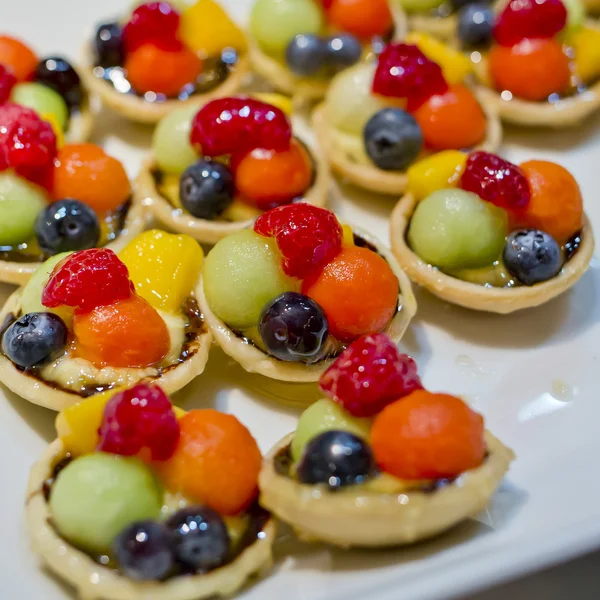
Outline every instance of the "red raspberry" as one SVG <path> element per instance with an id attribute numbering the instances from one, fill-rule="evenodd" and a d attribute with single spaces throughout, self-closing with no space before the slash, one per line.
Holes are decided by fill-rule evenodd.
<path id="1" fill-rule="evenodd" d="M 199 110 L 193 121 L 190 139 L 193 146 L 204 156 L 215 157 L 234 153 L 243 154 L 259 147 L 268 150 L 283 151 L 289 148 L 292 135 L 291 126 L 285 114 L 278 108 L 263 102 L 247 98 L 225 98 L 212 101 Z"/>
<path id="2" fill-rule="evenodd" d="M 49 187 L 52 181 L 53 161 L 56 155 L 56 137 L 50 124 L 42 120 L 32 109 L 11 103 L 0 104 L 0 171 L 12 168 L 21 176 L 44 187 Z"/>
<path id="3" fill-rule="evenodd" d="M 335 216 L 331 211 L 304 203 L 299 203 L 275 208 L 263 214 L 255 221 L 254 230 L 265 237 L 274 237 L 283 256 L 283 270 L 289 276 L 303 279 L 310 275 L 316 275 L 334 258 L 341 252 L 343 232 L 340 224 Z"/>
<path id="4" fill-rule="evenodd" d="M 167 2 L 148 2 L 135 9 L 128 23 L 124 26 L 122 35 L 126 52 L 131 53 L 144 44 L 149 43 L 154 45 L 162 50 L 171 51 L 180 51 L 183 45 L 177 36 L 180 20 L 180 14 Z"/>
<path id="5" fill-rule="evenodd" d="M 8 101 L 11 91 L 17 81 L 16 77 L 12 69 L 0 63 L 0 104 Z"/>
<path id="6" fill-rule="evenodd" d="M 507 210 L 521 210 L 528 205 L 531 195 L 529 184 L 522 170 L 517 166 L 493 154 L 481 151 L 477 151 L 469 155 L 460 183 L 462 189 L 475 193 L 483 199 Z"/>
<path id="7" fill-rule="evenodd" d="M 379 58 L 372 88 L 372 92 L 385 96 L 403 98 L 407 98 L 407 110 L 414 111 L 433 95 L 447 93 L 448 85 L 444 77 L 440 66 L 426 57 L 417 46 L 400 43 L 394 43 L 386 46 Z"/>
<path id="8" fill-rule="evenodd" d="M 378 413 L 389 404 L 423 387 L 417 372 L 417 365 L 411 357 L 398 351 L 397 347 L 386 334 L 380 333 L 363 336 L 346 348 L 331 367 L 321 376 L 320 383 L 321 390 L 355 417 L 371 417 Z"/>
<path id="9" fill-rule="evenodd" d="M 81 312 L 89 312 L 99 306 L 109 305 L 121 300 L 129 298 L 134 291 L 133 283 L 129 279 L 127 267 L 112 250 L 104 248 L 96 248 L 73 253 L 58 264 L 54 269 L 42 293 L 42 305 L 51 308 L 62 306 L 76 307 Z"/>
<path id="10" fill-rule="evenodd" d="M 512 0 L 501 13 L 496 22 L 493 34 L 496 41 L 503 46 L 512 46 L 527 38 L 552 38 L 565 27 L 567 20 L 567 10 L 562 0 Z"/>
<path id="11" fill-rule="evenodd" d="M 98 432 L 100 439 L 97 449 L 104 452 L 127 456 L 134 456 L 147 447 L 150 452 L 151 459 L 163 461 L 169 459 L 174 453 L 180 437 L 180 428 L 170 400 L 160 387 L 138 384 L 132 388 L 115 394 L 105 406 L 103 420 Z"/>

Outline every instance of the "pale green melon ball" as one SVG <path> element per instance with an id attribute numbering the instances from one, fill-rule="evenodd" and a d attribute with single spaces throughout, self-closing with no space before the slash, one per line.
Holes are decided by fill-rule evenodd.
<path id="1" fill-rule="evenodd" d="M 35 111 L 42 117 L 45 115 L 53 115 L 61 129 L 65 130 L 69 114 L 67 104 L 60 94 L 48 87 L 39 83 L 31 82 L 33 83 L 18 83 L 12 90 L 10 98 L 12 102 L 31 108 Z"/>
<path id="2" fill-rule="evenodd" d="M 155 129 L 153 136 L 152 145 L 156 161 L 159 167 L 168 173 L 179 174 L 183 173 L 186 168 L 198 160 L 198 155 L 190 143 L 190 134 L 192 121 L 199 108 L 194 106 L 175 110 L 162 120 Z"/>

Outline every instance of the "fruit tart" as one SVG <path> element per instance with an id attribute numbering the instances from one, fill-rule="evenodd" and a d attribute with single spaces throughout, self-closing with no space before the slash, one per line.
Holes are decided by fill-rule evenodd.
<path id="1" fill-rule="evenodd" d="M 149 206 L 157 220 L 172 230 L 188 234 L 205 243 L 215 243 L 227 235 L 251 227 L 255 219 L 270 208 L 302 201 L 317 205 L 326 204 L 330 181 L 328 165 L 300 119 L 290 119 L 281 107 L 290 111 L 289 100 L 281 96 L 268 94 L 255 97 L 233 97 L 214 100 L 199 110 L 182 109 L 175 111 L 159 124 L 153 137 L 153 153 L 142 169 L 137 182 L 136 195 L 140 201 Z"/>
<path id="2" fill-rule="evenodd" d="M 131 185 L 121 162 L 105 153 L 101 147 L 88 143 L 57 145 L 57 139 L 50 124 L 42 119 L 32 109 L 12 103 L 0 104 L 0 281 L 19 284 L 25 283 L 45 259 L 64 252 L 103 246 L 117 251 L 145 228 L 144 206 L 132 200 Z"/>
<path id="3" fill-rule="evenodd" d="M 578 0 L 511 0 L 497 16 L 488 8 L 472 4 L 459 24 L 458 38 L 464 49 L 471 52 L 471 58 L 475 63 L 484 102 L 497 110 L 503 120 L 525 126 L 567 127 L 579 122 L 600 109 L 600 26 L 586 18 L 584 8 Z"/>
<path id="4" fill-rule="evenodd" d="M 387 0 L 255 0 L 251 14 L 250 25 L 251 35 L 250 56 L 253 69 L 276 89 L 284 93 L 309 100 L 318 100 L 324 96 L 333 75 L 380 52 L 384 43 L 392 39 L 402 39 L 406 32 L 406 23 L 403 12 Z"/>
<path id="5" fill-rule="evenodd" d="M 296 204 L 273 209 L 258 217 L 253 228 L 237 232 L 218 242 L 209 253 L 204 264 L 202 277 L 196 294 L 209 329 L 222 349 L 245 369 L 278 380 L 294 382 L 315 382 L 336 356 L 352 341 L 363 334 L 386 331 L 398 342 L 416 311 L 416 304 L 409 281 L 387 248 L 366 233 L 341 224 L 332 211 L 306 204 Z"/>
<path id="6" fill-rule="evenodd" d="M 448 151 L 421 161 L 409 169 L 409 191 L 395 207 L 391 219 L 392 251 L 410 278 L 444 300 L 472 309 L 498 313 L 507 313 L 545 303 L 570 288 L 586 272 L 593 254 L 594 240 L 591 224 L 584 212 L 581 191 L 574 177 L 563 167 L 551 161 L 531 160 L 517 166 L 492 154 L 478 151 L 467 156 Z"/>
<path id="7" fill-rule="evenodd" d="M 68 142 L 79 142 L 87 140 L 91 133 L 93 122 L 87 91 L 81 81 L 78 71 L 66 58 L 59 56 L 44 57 L 40 59 L 32 49 L 19 39 L 6 35 L 0 35 L 0 105 L 6 102 L 12 102 L 32 109 L 45 121 L 51 125 L 58 139 Z"/>
<path id="8" fill-rule="evenodd" d="M 314 403 L 301 416 L 296 431 L 282 439 L 267 456 L 259 478 L 260 504 L 292 527 L 300 537 L 312 541 L 322 541 L 343 547 L 381 547 L 411 543 L 434 536 L 475 515 L 486 507 L 514 457 L 513 452 L 485 430 L 483 417 L 474 411 L 460 398 L 423 389 L 414 360 L 400 353 L 391 339 L 382 333 L 362 337 L 351 344 L 321 377 L 320 386 L 327 398 Z"/>
<path id="9" fill-rule="evenodd" d="M 137 7 L 123 21 L 102 23 L 97 26 L 93 39 L 84 48 L 84 68 L 82 75 L 90 90 L 98 94 L 108 107 L 133 121 L 155 123 L 176 108 L 191 105 L 200 106 L 215 98 L 230 95 L 238 90 L 248 70 L 245 35 L 216 0 L 198 0 L 194 4 L 183 0 L 137 3 Z"/>
<path id="10" fill-rule="evenodd" d="M 191 237 L 152 230 L 135 237 L 118 255 L 108 249 L 93 249 L 57 255 L 44 263 L 25 286 L 11 295 L 0 313 L 0 381 L 12 391 L 31 402 L 59 411 L 81 400 L 117 386 L 129 386 L 141 381 L 157 382 L 170 394 L 183 387 L 204 370 L 212 338 L 206 327 L 194 293 L 203 258 L 202 248 Z"/>
<path id="11" fill-rule="evenodd" d="M 351 183 L 371 191 L 397 195 L 405 192 L 407 180 L 406 170 L 413 162 L 426 155 L 449 149 L 463 150 L 482 148 L 493 151 L 499 146 L 502 134 L 499 120 L 494 110 L 480 100 L 464 83 L 472 71 L 470 61 L 460 52 L 429 36 L 419 35 L 410 37 L 410 43 L 392 43 L 385 47 L 378 59 L 352 67 L 334 78 L 323 103 L 313 112 L 313 125 L 318 139 L 333 169 Z"/>
<path id="12" fill-rule="evenodd" d="M 161 387 L 139 384 L 129 389 L 101 394 L 62 411 L 56 420 L 57 438 L 32 468 L 26 500 L 26 523 L 32 547 L 49 570 L 73 587 L 81 598 L 109 600 L 189 600 L 233 594 L 253 575 L 270 567 L 275 525 L 271 516 L 257 505 L 257 481 L 262 458 L 255 439 L 236 417 L 208 409 L 185 412 L 173 406 Z"/>

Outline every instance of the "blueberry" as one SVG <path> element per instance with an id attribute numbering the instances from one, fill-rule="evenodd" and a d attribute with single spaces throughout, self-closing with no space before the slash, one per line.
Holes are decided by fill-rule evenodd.
<path id="1" fill-rule="evenodd" d="M 286 51 L 286 60 L 287 64 L 292 71 L 298 75 L 303 76 L 309 76 L 317 74 L 325 64 L 327 59 L 328 49 L 327 42 L 319 36 L 311 34 L 301 34 L 296 36 L 288 45 Z"/>
<path id="2" fill-rule="evenodd" d="M 186 169 L 180 178 L 180 199 L 184 208 L 195 217 L 204 219 L 213 220 L 223 212 L 234 200 L 235 188 L 234 178 L 229 168 L 221 163 L 204 159 L 198 161 Z"/>
<path id="3" fill-rule="evenodd" d="M 403 170 L 411 164 L 421 151 L 423 144 L 423 136 L 420 128 L 414 117 L 402 109 L 394 108 L 386 108 L 377 112 L 366 124 L 363 134 L 365 146 L 368 155 L 378 168 L 385 170 Z"/>
<path id="4" fill-rule="evenodd" d="M 114 543 L 114 551 L 116 559 L 121 571 L 128 577 L 138 580 L 159 580 L 165 578 L 170 572 L 174 565 L 174 556 L 171 545 L 171 537 L 169 531 L 163 526 L 157 522 L 148 520 L 134 523 L 123 530 L 117 537 Z"/>
<path id="5" fill-rule="evenodd" d="M 354 36 L 350 34 L 338 34 L 327 39 L 327 65 L 335 71 L 340 71 L 353 65 L 359 61 L 362 55 L 362 46 L 359 40 Z"/>
<path id="6" fill-rule="evenodd" d="M 542 231 L 529 229 L 516 231 L 509 235 L 503 254 L 503 259 L 506 267 L 512 275 L 525 285 L 531 285 L 548 280 L 557 275 L 562 268 L 563 260 L 560 247 L 553 237 Z"/>
<path id="7" fill-rule="evenodd" d="M 328 322 L 325 314 L 321 307 L 313 300 L 302 294 L 294 292 L 286 292 L 277 297 L 264 309 L 259 322 L 259 333 L 270 354 L 284 361 L 292 361 L 313 362 L 319 358 L 322 348 L 328 336 Z"/>
<path id="8" fill-rule="evenodd" d="M 53 89 L 63 97 L 70 109 L 76 108 L 80 106 L 82 102 L 83 93 L 80 79 L 78 74 L 71 64 L 65 59 L 61 57 L 49 57 L 41 60 L 37 66 L 34 77 L 36 81 Z"/>
<path id="9" fill-rule="evenodd" d="M 478 2 L 462 7 L 458 14 L 458 36 L 464 46 L 476 46 L 485 44 L 491 41 L 495 18 L 494 10 L 488 5 L 484 3 Z"/>
<path id="10" fill-rule="evenodd" d="M 87 205 L 77 200 L 71 199 L 62 199 L 51 204 L 38 214 L 35 224 L 35 231 L 40 248 L 48 255 L 53 255 L 64 252 L 84 250 L 97 246 L 100 238 L 100 226 L 95 212 Z"/>
<path id="11" fill-rule="evenodd" d="M 345 431 L 329 430 L 315 437 L 306 445 L 301 459 L 297 467 L 297 477 L 303 483 L 313 484 L 320 483 L 326 483 L 333 488 L 362 483 L 375 472 L 376 467 L 372 452 L 367 443 L 357 436 Z"/>
<path id="12" fill-rule="evenodd" d="M 211 508 L 203 506 L 190 506 L 176 513 L 165 523 L 171 534 L 172 544 L 176 560 L 185 567 L 194 571 L 209 571 L 223 565 L 229 553 L 230 541 L 228 530 L 221 516 Z"/>
<path id="13" fill-rule="evenodd" d="M 29 368 L 41 366 L 50 362 L 59 356 L 66 346 L 68 334 L 67 327 L 60 317 L 52 313 L 39 312 L 27 314 L 21 317 L 5 330 L 2 340 L 2 349 L 5 355 L 14 363 L 23 368 Z"/>
<path id="14" fill-rule="evenodd" d="M 96 64 L 102 67 L 112 67 L 122 65 L 125 60 L 125 53 L 122 35 L 122 29 L 119 23 L 113 22 L 98 25 L 94 39 L 94 47 L 96 55 Z"/>

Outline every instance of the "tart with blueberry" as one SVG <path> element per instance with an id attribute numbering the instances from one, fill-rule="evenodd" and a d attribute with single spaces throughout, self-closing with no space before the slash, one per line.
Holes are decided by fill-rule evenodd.
<path id="1" fill-rule="evenodd" d="M 34 110 L 12 103 L 0 104 L 0 281 L 19 284 L 25 283 L 45 259 L 61 253 L 103 246 L 118 251 L 134 236 L 141 232 L 146 224 L 142 204 L 132 201 L 131 186 L 123 165 L 97 145 L 86 143 L 60 145 L 50 124 L 40 118 Z"/>
<path id="2" fill-rule="evenodd" d="M 203 372 L 212 339 L 194 293 L 203 258 L 202 248 L 191 237 L 150 230 L 136 237 L 117 255 L 109 249 L 93 249 L 54 256 L 41 266 L 25 286 L 11 295 L 0 313 L 0 381 L 12 391 L 29 401 L 55 410 L 59 410 L 104 391 L 145 381 L 157 382 L 169 393 L 174 393 Z"/>
<path id="3" fill-rule="evenodd" d="M 106 106 L 133 121 L 155 123 L 178 107 L 202 105 L 215 98 L 231 95 L 239 89 L 248 70 L 245 35 L 216 0 L 198 0 L 194 4 L 182 0 L 136 3 L 137 7 L 123 21 L 102 23 L 97 26 L 93 39 L 84 46 L 84 67 L 82 74 L 90 90 L 99 95 Z"/>
<path id="4" fill-rule="evenodd" d="M 81 81 L 77 70 L 66 58 L 59 56 L 44 57 L 40 59 L 32 49 L 19 39 L 6 35 L 0 35 L 0 104 L 9 102 L 33 109 L 42 119 L 51 125 L 58 139 L 71 143 L 85 141 L 90 136 L 93 124 L 87 91 Z"/>
<path id="5" fill-rule="evenodd" d="M 250 577 L 271 567 L 275 525 L 271 516 L 257 505 L 257 479 L 263 457 L 251 433 L 233 416 L 206 409 L 186 412 L 173 406 L 160 387 L 139 384 L 131 389 L 100 395 L 61 411 L 56 421 L 57 437 L 31 470 L 26 502 L 26 524 L 33 549 L 50 571 L 70 585 L 80 597 L 108 600 L 129 600 L 145 598 L 156 600 L 185 600 L 229 596 L 245 584 Z"/>
<path id="6" fill-rule="evenodd" d="M 396 341 L 400 340 L 416 311 L 416 304 L 409 281 L 389 251 L 380 242 L 363 232 L 341 224 L 332 211 L 302 203 L 272 209 L 258 218 L 253 228 L 239 231 L 218 242 L 207 256 L 197 294 L 208 327 L 221 348 L 245 369 L 278 380 L 294 382 L 314 382 L 348 344 L 363 334 L 385 331 Z"/>
<path id="7" fill-rule="evenodd" d="M 403 12 L 387 0 L 256 0 L 253 6 L 250 22 L 251 35 L 250 56 L 253 69 L 276 89 L 287 94 L 310 100 L 319 100 L 324 96 L 331 79 L 335 74 L 380 52 L 383 45 L 391 39 L 402 39 L 406 32 L 406 24 Z"/>
<path id="8" fill-rule="evenodd" d="M 414 360 L 399 352 L 395 344 L 384 333 L 363 337 L 351 344 L 321 378 L 320 387 L 327 398 L 316 402 L 301 415 L 296 431 L 282 439 L 267 456 L 259 478 L 260 504 L 292 527 L 300 537 L 312 541 L 322 541 L 343 547 L 382 547 L 413 543 L 440 534 L 484 509 L 500 484 L 515 454 L 484 428 L 484 419 L 459 398 L 452 395 L 435 393 L 423 389 Z"/>
<path id="9" fill-rule="evenodd" d="M 371 191 L 397 195 L 405 192 L 407 180 L 406 171 L 418 158 L 447 149 L 464 150 L 482 148 L 493 151 L 500 145 L 502 133 L 497 113 L 483 102 L 465 84 L 472 71 L 472 64 L 462 53 L 429 36 L 411 34 L 406 43 L 392 43 L 385 47 L 378 59 L 352 67 L 334 78 L 324 101 L 313 113 L 313 125 L 318 139 L 333 169 L 351 183 Z"/>
<path id="10" fill-rule="evenodd" d="M 319 206 L 326 203 L 330 182 L 328 165 L 299 119 L 290 119 L 285 111 L 290 111 L 290 100 L 277 95 L 267 94 L 255 98 L 235 97 L 214 100 L 198 110 L 183 109 L 175 111 L 159 124 L 154 134 L 152 155 L 146 162 L 138 178 L 136 193 L 139 201 L 149 206 L 157 220 L 172 230 L 188 234 L 205 243 L 215 243 L 229 234 L 248 228 L 265 210 L 290 203 L 305 202 Z"/>
<path id="11" fill-rule="evenodd" d="M 444 300 L 472 309 L 498 313 L 507 313 L 545 303 L 573 286 L 587 270 L 594 251 L 594 238 L 590 223 L 584 212 L 581 191 L 574 177 L 562 166 L 549 161 L 530 160 L 518 166 L 489 153 L 475 152 L 466 157 L 460 153 L 446 152 L 422 161 L 409 169 L 409 191 L 395 207 L 391 219 L 392 251 L 410 278 Z"/>
<path id="12" fill-rule="evenodd" d="M 497 110 L 503 120 L 525 126 L 567 127 L 578 123 L 600 109 L 600 25 L 585 18 L 585 9 L 579 1 L 553 0 L 512 0 L 495 16 L 490 9 L 473 8 L 465 14 L 465 23 L 459 23 L 458 38 L 475 63 L 483 100 Z M 473 48 L 473 41 L 478 44 Z"/>

